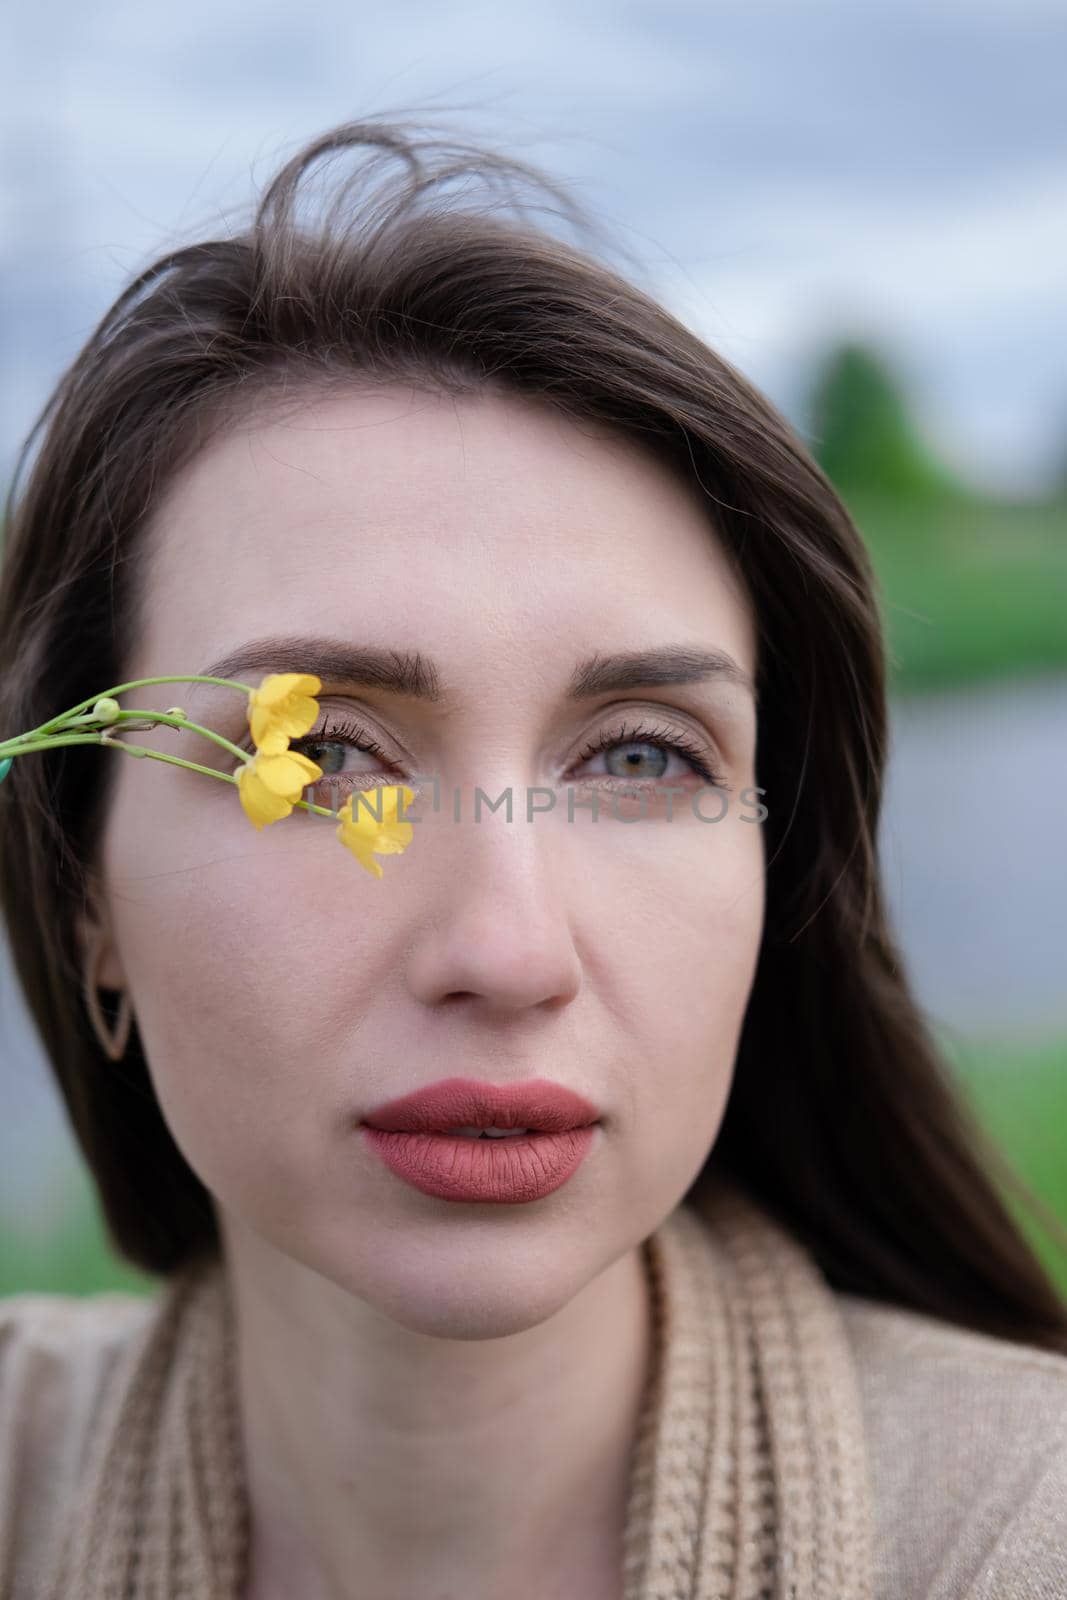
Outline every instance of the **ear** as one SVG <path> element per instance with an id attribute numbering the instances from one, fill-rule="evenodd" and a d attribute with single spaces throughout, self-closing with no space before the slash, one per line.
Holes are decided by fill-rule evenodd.
<path id="1" fill-rule="evenodd" d="M 107 921 L 94 912 L 79 912 L 76 917 L 77 935 L 81 967 L 84 972 L 91 953 L 98 941 L 103 940 L 103 948 L 99 951 L 95 975 L 95 980 L 98 986 L 105 989 L 122 990 L 127 987 L 127 981 Z"/>

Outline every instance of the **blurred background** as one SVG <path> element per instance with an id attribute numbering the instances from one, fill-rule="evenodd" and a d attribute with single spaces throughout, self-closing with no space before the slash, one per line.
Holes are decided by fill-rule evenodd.
<path id="1" fill-rule="evenodd" d="M 921 1001 L 985 1124 L 1036 1193 L 1067 1222 L 1067 143 L 1063 98 L 1067 5 L 1063 0 L 886 0 L 814 4 L 801 0 L 664 0 L 642 5 L 586 0 L 492 7 L 470 0 L 381 8 L 324 0 L 313 9 L 187 0 L 182 8 L 47 0 L 9 12 L 4 124 L 0 471 L 9 482 L 18 449 L 56 382 L 119 290 L 165 248 L 236 230 L 257 190 L 301 143 L 339 121 L 376 112 L 446 117 L 451 131 L 490 142 L 562 179 L 628 254 L 619 265 L 763 389 L 793 422 L 837 485 L 870 545 L 883 587 L 892 663 L 892 752 L 881 842 L 889 897 Z M 113 1258 L 43 1055 L 17 993 L 0 934 L 0 1293 L 155 1287 Z M 1030 1237 L 1067 1294 L 1067 1259 L 1042 1232 Z"/>

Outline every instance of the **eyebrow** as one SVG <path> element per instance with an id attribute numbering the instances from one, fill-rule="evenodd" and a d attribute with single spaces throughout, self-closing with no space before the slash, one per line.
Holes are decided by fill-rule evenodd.
<path id="1" fill-rule="evenodd" d="M 201 677 L 239 678 L 248 673 L 297 672 L 314 674 L 323 681 L 381 690 L 437 704 L 450 698 L 433 661 L 419 652 L 353 645 L 341 640 L 315 636 L 282 636 L 260 639 L 242 645 L 202 670 Z M 642 650 L 590 656 L 576 665 L 565 693 L 569 701 L 581 701 L 605 692 L 720 681 L 742 688 L 758 704 L 757 686 L 747 671 L 725 650 L 698 648 L 686 645 L 669 645 Z"/>

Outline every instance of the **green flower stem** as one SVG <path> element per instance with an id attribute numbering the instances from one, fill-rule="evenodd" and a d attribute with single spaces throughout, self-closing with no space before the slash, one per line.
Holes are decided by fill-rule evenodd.
<path id="1" fill-rule="evenodd" d="M 16 756 L 62 746 L 93 744 L 115 748 L 135 757 L 154 759 L 189 769 L 237 786 L 237 777 L 185 759 L 109 737 L 107 730 L 82 733 L 63 733 L 44 735 L 41 729 L 37 729 L 0 745 L 0 760 L 5 750 Z M 202 734 L 227 748 L 246 762 L 252 759 L 252 755 L 209 730 L 187 720 L 162 714 L 152 714 L 152 722 L 162 721 L 174 726 L 189 728 Z M 299 799 L 290 803 L 295 807 L 338 820 L 338 811 Z M 143 681 L 206 681 L 227 684 L 229 679 L 168 679 Z M 141 712 L 122 712 L 119 719 L 140 719 Z M 141 684 L 129 684 L 121 687 L 137 687 Z M 87 705 L 104 696 L 97 695 Z M 77 713 L 82 707 L 73 707 L 72 711 Z M 53 719 L 54 724 L 64 719 Z"/>
<path id="2" fill-rule="evenodd" d="M 203 765 L 137 745 L 129 745 L 123 741 L 110 739 L 106 734 L 101 734 L 96 742 L 106 746 L 117 748 L 127 753 L 162 761 L 196 771 L 237 786 L 238 781 L 236 776 L 219 772 Z M 331 809 L 302 801 L 294 801 L 293 805 L 322 815 L 337 818 L 337 813 Z M 69 742 L 85 742 L 86 736 L 80 739 L 76 736 Z"/>
<path id="3" fill-rule="evenodd" d="M 187 729 L 198 733 L 246 762 L 253 759 L 254 752 L 246 751 L 214 731 L 183 716 L 176 716 L 166 713 L 150 713 L 147 718 L 148 727 L 160 723 L 170 726 Z M 144 713 L 133 711 L 120 711 L 116 723 L 108 725 L 112 727 L 124 721 L 133 722 L 140 726 L 145 725 L 146 718 Z"/>
<path id="4" fill-rule="evenodd" d="M 134 680 L 110 689 L 103 690 L 20 737 L 27 738 L 48 732 L 60 725 L 65 724 L 71 717 L 95 704 L 101 698 L 112 698 L 131 689 L 165 683 L 211 683 L 233 688 L 247 694 L 253 692 L 252 687 L 229 679 L 201 675 L 195 676 L 168 675 Z M 0 750 L 6 747 L 0 744 Z"/>
<path id="5" fill-rule="evenodd" d="M 163 713 L 144 713 L 136 711 L 120 711 L 115 722 L 106 726 L 113 728 L 124 722 L 131 723 L 139 728 L 146 728 L 160 723 L 197 732 L 247 762 L 253 754 L 242 749 L 215 732 L 186 718 Z M 17 739 L 0 743 L 0 760 L 5 753 L 23 754 L 36 749 L 48 748 L 59 737 L 55 735 L 41 735 L 36 732 L 21 736 Z M 64 723 L 64 727 L 91 724 L 98 720 L 91 716 L 70 718 Z"/>
<path id="6" fill-rule="evenodd" d="M 78 744 L 101 744 L 101 734 L 97 732 L 80 734 L 57 734 L 28 745 L 18 745 L 16 741 L 10 741 L 5 745 L 0 747 L 0 754 L 6 751 L 9 755 L 18 756 L 55 747 Z"/>

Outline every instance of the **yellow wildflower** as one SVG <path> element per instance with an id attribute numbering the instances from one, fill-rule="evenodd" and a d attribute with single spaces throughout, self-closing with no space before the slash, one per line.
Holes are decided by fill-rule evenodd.
<path id="1" fill-rule="evenodd" d="M 373 858 L 375 854 L 397 854 L 405 850 L 413 837 L 413 824 L 398 820 L 399 797 L 402 793 L 405 807 L 410 806 L 415 797 L 414 790 L 405 786 L 382 786 L 380 802 L 373 792 L 362 790 L 351 793 L 339 811 L 338 837 L 368 871 L 379 878 L 383 876 L 382 868 Z M 359 805 L 353 818 L 353 803 L 357 793 L 365 798 L 365 803 Z M 381 822 L 376 814 L 380 808 Z"/>
<path id="2" fill-rule="evenodd" d="M 323 770 L 306 756 L 289 748 L 289 741 L 311 731 L 321 710 L 314 696 L 321 688 L 320 678 L 310 674 L 269 674 L 248 696 L 248 722 L 256 749 L 255 755 L 241 766 L 236 775 L 243 808 L 257 829 L 288 816 L 301 797 L 304 788 L 322 778 Z M 338 812 L 337 836 L 369 872 L 380 878 L 384 874 L 374 855 L 401 853 L 412 840 L 412 824 L 398 819 L 401 792 L 406 806 L 416 798 L 412 788 L 382 787 L 380 801 L 365 789 L 353 792 Z M 352 815 L 357 794 L 365 798 Z"/>
<path id="3" fill-rule="evenodd" d="M 241 764 L 236 776 L 242 807 L 257 829 L 289 815 L 297 801 L 301 799 L 304 787 L 322 777 L 322 768 L 301 753 L 288 750 L 284 745 L 280 750 L 260 748 L 250 760 Z"/>
<path id="4" fill-rule="evenodd" d="M 320 709 L 314 697 L 321 688 L 321 680 L 313 674 L 285 673 L 267 675 L 258 687 L 250 691 L 248 699 L 248 723 L 257 749 L 268 754 L 279 754 L 287 749 L 289 740 L 307 733 L 315 725 Z"/>

